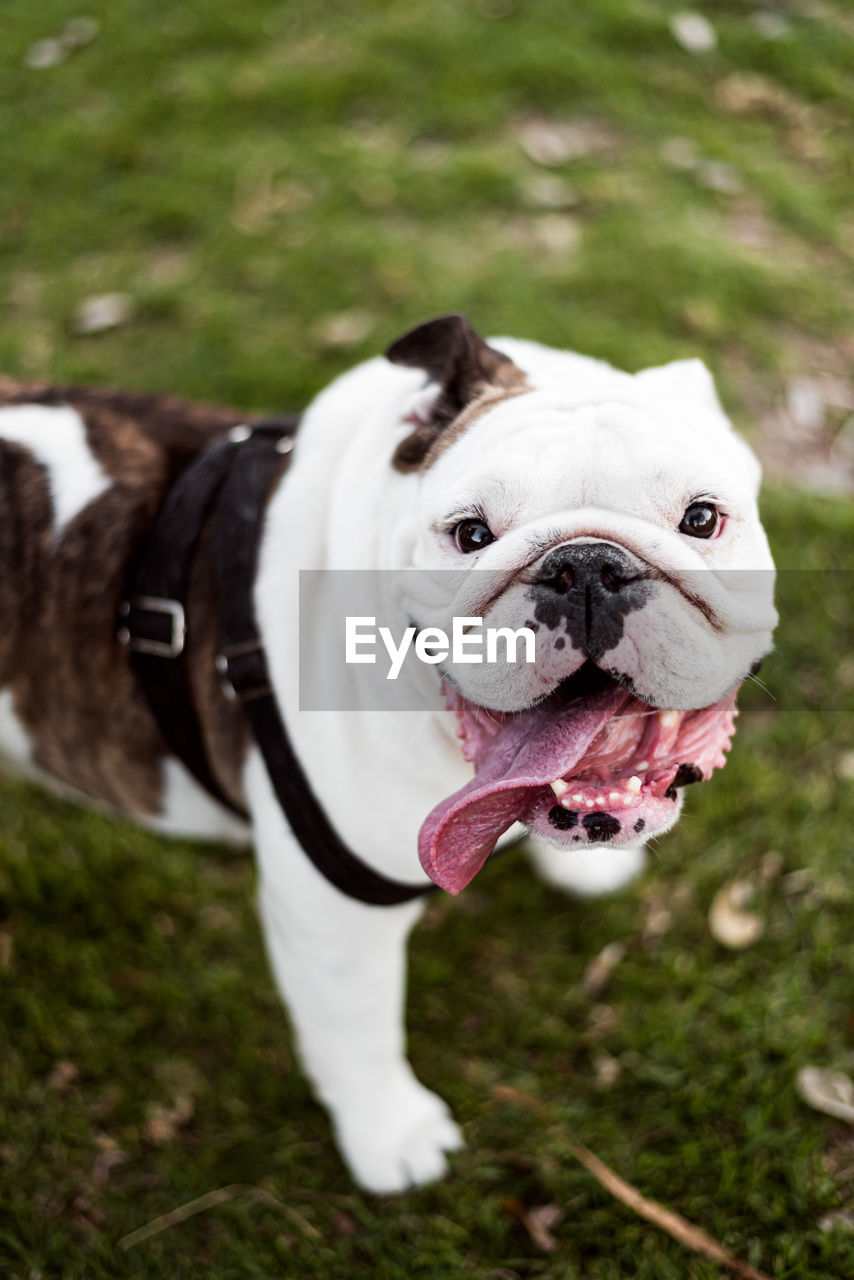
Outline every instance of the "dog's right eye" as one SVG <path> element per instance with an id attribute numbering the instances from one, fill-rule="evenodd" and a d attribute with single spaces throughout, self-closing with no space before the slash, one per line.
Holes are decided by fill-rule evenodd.
<path id="1" fill-rule="evenodd" d="M 467 519 L 458 524 L 453 532 L 456 545 L 459 551 L 466 554 L 478 551 L 495 541 L 495 537 L 483 521 L 476 519 Z"/>

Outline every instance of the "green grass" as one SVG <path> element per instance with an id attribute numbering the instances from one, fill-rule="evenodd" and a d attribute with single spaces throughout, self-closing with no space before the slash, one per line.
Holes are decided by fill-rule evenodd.
<path id="1" fill-rule="evenodd" d="M 250 859 L 224 850 L 166 842 L 8 783 L 0 803 L 0 1273 L 16 1277 L 403 1277 L 708 1280 L 719 1273 L 613 1202 L 568 1153 L 578 1138 L 649 1195 L 680 1211 L 776 1278 L 830 1280 L 854 1274 L 854 1235 L 818 1228 L 823 1215 L 854 1203 L 852 1131 L 804 1108 L 792 1086 L 802 1064 L 854 1068 L 854 889 L 849 872 L 854 791 L 838 766 L 852 746 L 851 594 L 840 571 L 828 592 L 816 569 L 851 570 L 854 521 L 850 505 L 776 488 L 765 503 L 775 548 L 784 574 L 782 647 L 763 672 L 779 702 L 750 690 L 730 765 L 710 786 L 697 789 L 641 884 L 613 900 L 572 904 L 539 885 L 514 852 L 458 899 L 432 904 L 412 946 L 411 1053 L 421 1076 L 453 1103 L 469 1141 L 446 1184 L 383 1203 L 354 1192 L 296 1066 L 254 918 Z M 25 67 L 25 51 L 79 10 L 64 0 L 5 0 L 0 65 L 0 364 L 9 373 L 165 390 L 262 409 L 298 405 L 337 372 L 432 312 L 465 308 L 478 326 L 572 346 L 631 367 L 701 353 L 720 376 L 728 403 L 745 427 L 815 355 L 843 360 L 854 331 L 854 247 L 850 227 L 854 39 L 847 7 L 826 3 L 822 19 L 792 13 L 788 38 L 766 41 L 734 1 L 703 5 L 719 32 L 718 51 L 697 59 L 678 48 L 666 26 L 674 6 L 634 0 L 483 0 L 325 4 L 167 0 L 88 5 L 102 25 L 96 40 L 50 71 Z M 570 211 L 542 208 L 533 181 L 545 173 L 519 147 L 518 122 L 528 116 L 596 121 L 606 145 L 549 172 L 573 187 Z M 742 954 L 720 949 L 705 920 L 716 889 L 741 874 L 758 875 L 765 935 Z M 234 1182 L 263 1188 L 300 1218 L 267 1199 L 237 1198 L 121 1253 L 115 1242 L 153 1217 Z M 739 175 L 741 191 L 717 192 L 665 162 L 661 145 L 677 136 Z M 78 336 L 72 321 L 82 299 L 117 290 L 133 298 L 131 322 L 99 336 Z M 519 1220 L 524 1206 L 561 1205 L 555 1253 L 540 1251 Z M 604 992 L 587 997 L 580 981 L 591 958 L 614 939 L 627 949 Z M 765 104 L 742 112 L 725 109 L 744 74 L 763 77 Z M 330 342 L 329 318 L 355 312 L 354 341 Z M 596 1062 L 606 1052 L 621 1065 L 611 1089 L 596 1087 Z M 504 1085 L 540 1100 L 541 1113 L 507 1101 Z M 745 218 L 761 226 L 765 247 L 744 244 Z"/>

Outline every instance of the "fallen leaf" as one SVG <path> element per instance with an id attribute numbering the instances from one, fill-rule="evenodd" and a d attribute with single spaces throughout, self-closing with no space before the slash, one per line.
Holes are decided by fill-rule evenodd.
<path id="1" fill-rule="evenodd" d="M 605 1004 L 600 1003 L 592 1006 L 589 1011 L 585 1039 L 592 1044 L 614 1033 L 619 1028 L 619 1016 L 613 1007 Z"/>
<path id="2" fill-rule="evenodd" d="M 716 103 L 725 110 L 737 114 L 764 114 L 802 123 L 807 109 L 780 86 L 760 75 L 748 72 L 734 72 L 719 81 L 715 90 Z"/>
<path id="3" fill-rule="evenodd" d="M 720 889 L 713 899 L 708 916 L 708 925 L 713 937 L 723 946 L 735 950 L 746 948 L 756 942 L 764 931 L 765 923 L 762 917 L 745 909 L 753 896 L 753 885 L 748 880 L 734 880 Z"/>
<path id="4" fill-rule="evenodd" d="M 702 160 L 696 168 L 697 181 L 705 188 L 724 194 L 734 195 L 742 191 L 743 185 L 740 176 L 731 166 L 722 161 L 710 160 Z"/>
<path id="5" fill-rule="evenodd" d="M 68 55 L 68 50 L 59 39 L 50 38 L 37 41 L 30 46 L 25 56 L 25 65 L 32 69 L 50 69 L 63 63 Z"/>
<path id="6" fill-rule="evenodd" d="M 831 1069 L 808 1066 L 800 1069 L 796 1079 L 796 1088 L 801 1099 L 814 1109 L 854 1125 L 854 1082 L 844 1073 Z"/>
<path id="7" fill-rule="evenodd" d="M 833 1211 L 824 1215 L 818 1222 L 819 1231 L 826 1232 L 831 1231 L 837 1227 L 846 1232 L 854 1233 L 854 1214 L 842 1211 Z"/>
<path id="8" fill-rule="evenodd" d="M 791 24 L 783 15 L 772 11 L 759 10 L 750 15 L 750 21 L 756 31 L 766 39 L 774 41 L 787 37 L 791 31 Z"/>
<path id="9" fill-rule="evenodd" d="M 545 1115 L 547 1110 L 544 1104 L 527 1092 L 512 1086 L 498 1084 L 493 1086 L 491 1092 L 495 1099 L 517 1105 L 536 1114 Z"/>
<path id="10" fill-rule="evenodd" d="M 817 435 L 821 433 L 825 421 L 826 401 L 821 383 L 813 378 L 797 377 L 791 380 L 787 388 L 787 409 L 794 423 L 802 430 L 810 434 Z"/>
<path id="11" fill-rule="evenodd" d="M 79 1071 L 75 1063 L 69 1060 L 58 1060 L 47 1077 L 46 1083 L 47 1087 L 61 1093 L 66 1092 L 70 1086 L 79 1076 Z"/>
<path id="12" fill-rule="evenodd" d="M 529 117 L 518 124 L 515 131 L 518 142 L 530 160 L 547 167 L 555 167 L 574 159 L 608 149 L 614 142 L 614 134 L 609 127 L 595 120 L 584 119 L 564 121 L 552 120 L 540 117 Z"/>
<path id="13" fill-rule="evenodd" d="M 665 140 L 658 149 L 663 161 L 671 168 L 684 171 L 691 171 L 697 168 L 700 158 L 696 144 L 690 139 L 682 137 L 673 137 Z"/>
<path id="14" fill-rule="evenodd" d="M 97 36 L 100 26 L 98 20 L 90 16 L 80 15 L 68 20 L 59 38 L 61 43 L 66 47 L 79 47 L 89 43 Z"/>
<path id="15" fill-rule="evenodd" d="M 579 201 L 578 193 L 566 182 L 558 176 L 550 174 L 531 174 L 524 183 L 524 193 L 527 200 L 531 205 L 542 208 L 560 210 L 575 207 Z"/>
<path id="16" fill-rule="evenodd" d="M 314 332 L 318 341 L 328 347 L 343 347 L 355 345 L 364 340 L 375 327 L 375 319 L 365 312 L 353 310 L 339 313 L 325 317 L 315 326 Z"/>
<path id="17" fill-rule="evenodd" d="M 622 1070 L 620 1062 L 611 1055 L 604 1051 L 596 1055 L 593 1061 L 595 1087 L 599 1090 L 605 1091 L 613 1087 L 619 1078 Z"/>
<path id="18" fill-rule="evenodd" d="M 670 30 L 679 45 L 689 53 L 704 53 L 713 51 L 717 45 L 717 36 L 714 28 L 704 16 L 696 12 L 683 11 L 673 16 L 670 22 Z"/>
<path id="19" fill-rule="evenodd" d="M 776 850 L 769 850 L 763 856 L 760 862 L 759 871 L 760 879 L 764 885 L 770 885 L 779 879 L 782 874 L 785 863 L 782 854 Z"/>
<path id="20" fill-rule="evenodd" d="M 839 776 L 847 780 L 854 780 L 854 751 L 849 751 L 840 756 L 837 763 L 837 772 Z"/>
<path id="21" fill-rule="evenodd" d="M 351 1236 L 358 1234 L 359 1228 L 358 1222 L 350 1214 L 338 1209 L 333 1209 L 331 1217 L 334 1230 L 338 1235 Z"/>
<path id="22" fill-rule="evenodd" d="M 625 954 L 625 945 L 619 942 L 612 942 L 604 947 L 600 952 L 588 965 L 582 980 L 582 987 L 586 995 L 591 996 L 599 994 L 605 986 L 614 970 L 623 958 Z"/>
<path id="23" fill-rule="evenodd" d="M 72 50 L 92 42 L 99 30 L 98 20 L 88 16 L 79 16 L 69 19 L 59 36 L 44 39 L 34 42 L 29 48 L 25 56 L 25 65 L 33 69 L 50 69 L 62 64 Z"/>
<path id="24" fill-rule="evenodd" d="M 269 165 L 250 165 L 238 172 L 235 187 L 235 195 L 231 215 L 232 226 L 245 235 L 256 235 L 266 233 L 279 215 L 303 210 L 313 203 L 314 197 L 310 188 L 298 181 L 281 181 Z"/>
<path id="25" fill-rule="evenodd" d="M 108 1182 L 113 1170 L 128 1162 L 129 1156 L 112 1140 L 105 1135 L 98 1135 L 97 1144 L 100 1148 L 93 1163 L 90 1174 L 90 1181 L 93 1188 L 100 1188 Z"/>
<path id="26" fill-rule="evenodd" d="M 194 1098 L 188 1093 L 177 1093 L 171 1106 L 155 1104 L 148 1109 L 144 1130 L 147 1140 L 157 1146 L 165 1145 L 174 1140 L 178 1130 L 192 1118 L 195 1108 Z"/>
<path id="27" fill-rule="evenodd" d="M 786 874 L 781 881 L 783 892 L 788 896 L 807 892 L 813 884 L 813 874 L 808 868 L 800 868 Z"/>
<path id="28" fill-rule="evenodd" d="M 125 323 L 131 318 L 133 307 L 132 300 L 129 295 L 121 293 L 113 293 L 91 297 L 84 300 L 78 307 L 74 318 L 73 327 L 78 334 L 85 335 L 97 334 Z"/>
<path id="29" fill-rule="evenodd" d="M 534 224 L 534 238 L 540 247 L 549 253 L 565 253 L 577 248 L 581 238 L 581 227 L 577 220 L 569 216 L 558 214 L 548 214 L 537 218 Z"/>
<path id="30" fill-rule="evenodd" d="M 558 1205 L 551 1203 L 531 1208 L 525 1213 L 522 1220 L 534 1244 L 542 1251 L 546 1253 L 553 1253 L 558 1248 L 558 1242 L 550 1229 L 557 1225 L 563 1216 L 563 1212 Z"/>

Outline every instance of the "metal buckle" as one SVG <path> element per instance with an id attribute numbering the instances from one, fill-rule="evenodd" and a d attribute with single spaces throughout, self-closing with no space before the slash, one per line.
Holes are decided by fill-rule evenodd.
<path id="1" fill-rule="evenodd" d="M 118 611 L 120 617 L 128 618 L 132 609 L 160 614 L 171 617 L 171 633 L 168 641 L 159 641 L 133 635 L 127 626 L 120 627 L 117 633 L 118 642 L 134 651 L 166 658 L 175 658 L 183 652 L 186 636 L 186 624 L 184 608 L 178 601 L 152 596 L 137 596 L 120 603 Z"/>
<path id="2" fill-rule="evenodd" d="M 227 436 L 228 441 L 233 444 L 242 444 L 253 438 L 255 428 L 249 424 L 238 424 L 229 429 Z M 275 449 L 279 454 L 288 455 L 294 448 L 294 437 L 288 432 L 284 432 L 275 443 Z"/>
<path id="3" fill-rule="evenodd" d="M 230 428 L 227 433 L 227 438 L 230 443 L 237 444 L 243 443 L 250 439 L 253 433 L 251 426 L 245 423 L 236 425 Z"/>
<path id="4" fill-rule="evenodd" d="M 219 678 L 224 697 L 230 702 L 244 702 L 268 695 L 272 692 L 271 685 L 265 684 L 239 691 L 232 682 L 230 675 L 230 661 L 263 649 L 261 639 L 255 639 L 230 646 L 216 655 L 214 665 Z"/>

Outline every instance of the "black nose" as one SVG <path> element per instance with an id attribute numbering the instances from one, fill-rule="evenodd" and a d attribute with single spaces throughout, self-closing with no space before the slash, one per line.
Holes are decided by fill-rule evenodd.
<path id="1" fill-rule="evenodd" d="M 640 607 L 647 601 L 651 585 L 642 566 L 615 544 L 606 542 L 569 543 L 556 548 L 545 558 L 532 591 L 536 604 L 535 617 L 551 629 L 565 628 L 577 649 L 594 658 L 614 647 L 622 637 L 624 616 L 630 611 Z"/>
<path id="2" fill-rule="evenodd" d="M 558 548 L 548 556 L 542 567 L 540 583 L 562 595 L 573 593 L 580 597 L 590 594 L 599 598 L 617 594 L 643 576 L 620 548 L 608 543 L 581 543 Z"/>

